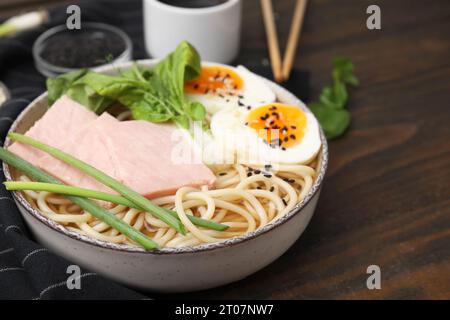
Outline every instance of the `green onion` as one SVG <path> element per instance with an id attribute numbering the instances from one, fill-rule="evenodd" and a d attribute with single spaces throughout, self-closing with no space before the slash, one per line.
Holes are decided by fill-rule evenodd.
<path id="1" fill-rule="evenodd" d="M 49 17 L 48 16 L 48 12 L 42 10 L 40 11 L 31 12 L 16 16 L 13 17 L 0 24 L 0 37 L 10 36 L 22 31 L 29 30 L 39 26 L 44 23 L 48 21 Z"/>
<path id="2" fill-rule="evenodd" d="M 138 193 L 122 184 L 118 181 L 86 163 L 62 151 L 40 142 L 32 138 L 16 133 L 9 133 L 9 137 L 13 140 L 32 146 L 47 153 L 64 162 L 76 168 L 116 191 L 142 209 L 147 212 L 150 212 L 182 234 L 186 234 L 183 224 L 176 218 L 167 213 L 164 209 L 154 204 Z"/>
<path id="3" fill-rule="evenodd" d="M 74 196 L 65 196 L 70 200 L 100 220 L 106 223 L 115 229 L 142 246 L 146 249 L 153 249 L 158 247 L 157 243 L 115 216 L 91 201 L 90 200 Z M 35 180 L 49 183 L 63 185 L 60 181 L 37 168 L 28 162 L 13 154 L 5 149 L 0 148 L 0 159 L 24 173 Z"/>
<path id="4" fill-rule="evenodd" d="M 132 202 L 122 196 L 81 188 L 64 185 L 48 183 L 36 182 L 9 181 L 4 183 L 6 189 L 11 191 L 22 190 L 45 191 L 59 194 L 76 196 L 94 199 L 101 200 L 137 209 L 141 209 Z M 229 228 L 227 225 L 217 223 L 190 215 L 187 215 L 191 222 L 198 226 L 218 231 L 223 231 Z M 169 214 L 177 218 L 177 214 L 175 211 L 163 208 Z"/>

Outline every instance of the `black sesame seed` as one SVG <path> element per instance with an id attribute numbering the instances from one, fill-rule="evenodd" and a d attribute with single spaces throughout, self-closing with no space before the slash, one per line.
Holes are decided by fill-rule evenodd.
<path id="1" fill-rule="evenodd" d="M 248 106 L 246 107 L 248 111 L 249 110 L 251 109 L 251 106 Z"/>
<path id="2" fill-rule="evenodd" d="M 283 140 L 285 141 L 283 142 L 286 142 L 290 139 L 287 137 L 286 136 Z"/>
<path id="3" fill-rule="evenodd" d="M 296 126 L 293 125 L 289 126 L 293 129 L 296 129 Z"/>
<path id="4" fill-rule="evenodd" d="M 247 177 L 251 177 L 252 176 L 252 172 L 248 172 L 247 175 Z"/>
<path id="5" fill-rule="evenodd" d="M 280 148 L 284 151 L 286 151 L 286 148 L 284 147 Z"/>
<path id="6" fill-rule="evenodd" d="M 271 192 L 273 192 L 275 190 L 274 186 L 271 186 L 270 191 Z"/>
<path id="7" fill-rule="evenodd" d="M 238 105 L 239 107 L 243 107 L 244 105 L 239 99 L 238 101 Z"/>
<path id="8" fill-rule="evenodd" d="M 259 190 L 263 189 L 262 188 L 258 186 L 257 189 Z"/>
<path id="9" fill-rule="evenodd" d="M 228 173 L 224 172 L 222 172 L 218 174 L 220 175 L 218 176 L 224 176 Z"/>
<path id="10" fill-rule="evenodd" d="M 290 138 L 294 140 L 296 139 L 296 136 L 293 134 L 292 135 L 291 133 Z"/>
<path id="11" fill-rule="evenodd" d="M 264 174 L 264 177 L 269 178 L 273 177 L 272 176 L 271 174 Z"/>
<path id="12" fill-rule="evenodd" d="M 267 164 L 264 166 L 266 171 L 268 171 L 273 167 L 269 164 Z"/>
<path id="13" fill-rule="evenodd" d="M 283 197 L 282 201 L 285 206 L 287 206 L 287 203 L 285 199 Z"/>
<path id="14" fill-rule="evenodd" d="M 243 99 L 245 97 L 242 95 L 238 95 L 239 100 L 240 99 Z"/>
<path id="15" fill-rule="evenodd" d="M 257 169 L 257 170 L 254 171 L 255 174 L 260 174 L 261 172 L 261 171 Z"/>
<path id="16" fill-rule="evenodd" d="M 295 183 L 295 180 L 293 179 L 289 179 L 288 182 L 291 183 Z"/>

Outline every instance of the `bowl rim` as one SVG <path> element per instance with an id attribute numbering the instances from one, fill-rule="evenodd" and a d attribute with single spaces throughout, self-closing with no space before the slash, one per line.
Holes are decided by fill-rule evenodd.
<path id="1" fill-rule="evenodd" d="M 90 245 L 104 249 L 108 249 L 118 251 L 125 253 L 138 253 L 156 255 L 181 254 L 190 254 L 226 248 L 237 245 L 256 238 L 273 230 L 285 223 L 301 212 L 320 190 L 324 179 L 328 164 L 328 146 L 325 136 L 320 126 L 320 135 L 322 146 L 319 154 L 321 159 L 317 176 L 308 194 L 290 211 L 283 216 L 259 229 L 246 234 L 218 242 L 203 244 L 196 246 L 190 246 L 178 248 L 167 247 L 148 250 L 138 246 L 119 244 L 112 243 L 92 238 L 67 229 L 63 226 L 44 216 L 38 210 L 33 208 L 20 191 L 12 191 L 13 197 L 17 204 L 22 206 L 28 214 L 54 231 L 75 240 L 81 241 L 84 245 Z M 151 67 L 158 61 L 155 59 L 145 59 L 104 66 L 96 69 L 97 72 L 111 72 L 117 69 L 123 69 L 128 68 L 135 63 Z M 311 112 L 302 101 L 286 89 L 275 83 L 265 78 L 261 77 L 272 89 L 276 91 L 277 96 L 281 94 L 290 100 L 295 101 L 296 105 L 308 112 Z M 17 127 L 26 116 L 31 109 L 40 103 L 45 103 L 47 98 L 47 90 L 31 102 L 19 115 L 12 124 L 8 132 L 14 132 Z M 9 165 L 3 162 L 3 170 L 7 181 L 11 181 L 12 177 Z M 3 147 L 10 146 L 11 140 L 6 136 Z M 214 64 L 205 60 L 204 64 Z"/>

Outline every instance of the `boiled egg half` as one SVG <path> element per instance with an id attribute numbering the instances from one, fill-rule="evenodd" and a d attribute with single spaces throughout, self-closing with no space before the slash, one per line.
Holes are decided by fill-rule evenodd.
<path id="1" fill-rule="evenodd" d="M 259 165 L 279 163 L 291 164 L 308 163 L 316 156 L 320 149 L 321 143 L 319 126 L 314 116 L 308 111 L 297 106 L 278 103 L 270 103 L 248 110 L 244 110 L 237 108 L 230 108 L 222 110 L 214 114 L 211 119 L 211 131 L 216 143 L 220 144 L 226 154 L 234 153 L 239 163 Z"/>
<path id="2" fill-rule="evenodd" d="M 227 108 L 232 107 L 237 107 L 242 109 L 249 110 L 257 106 L 267 104 L 274 102 L 276 98 L 274 93 L 263 79 L 251 72 L 243 66 L 239 66 L 236 68 L 219 64 L 203 64 L 200 75 L 196 79 L 186 82 L 184 88 L 185 93 L 188 100 L 202 103 L 210 115 Z"/>

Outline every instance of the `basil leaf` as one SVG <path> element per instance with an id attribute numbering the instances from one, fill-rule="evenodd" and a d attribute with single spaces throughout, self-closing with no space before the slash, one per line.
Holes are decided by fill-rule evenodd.
<path id="1" fill-rule="evenodd" d="M 359 80 L 355 77 L 353 73 L 354 71 L 354 66 L 350 59 L 346 58 L 335 58 L 333 61 L 334 68 L 333 75 L 333 79 L 337 82 L 341 82 L 355 86 L 359 85 Z"/>
<path id="2" fill-rule="evenodd" d="M 350 123 L 350 114 L 344 109 L 348 100 L 347 84 L 352 85 L 358 85 L 359 81 L 353 73 L 354 69 L 354 66 L 350 59 L 344 58 L 335 58 L 333 61 L 334 68 L 332 73 L 333 81 L 333 85 L 325 87 L 322 91 L 319 98 L 319 102 L 309 104 L 309 107 L 316 117 L 321 125 L 328 139 L 333 139 L 343 134 Z"/>
<path id="3" fill-rule="evenodd" d="M 313 103 L 308 106 L 318 120 L 327 138 L 331 140 L 340 136 L 345 132 L 350 123 L 350 116 L 349 112 L 345 110 L 331 109 L 325 105 L 320 103 Z"/>
<path id="4" fill-rule="evenodd" d="M 332 108 L 339 109 L 344 108 L 348 98 L 348 94 L 345 85 L 337 81 L 332 87 L 325 87 L 322 92 L 319 98 L 320 102 Z"/>

